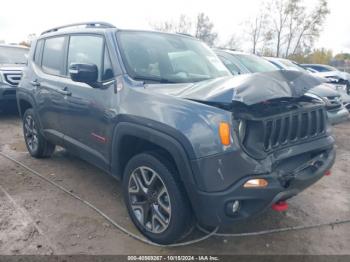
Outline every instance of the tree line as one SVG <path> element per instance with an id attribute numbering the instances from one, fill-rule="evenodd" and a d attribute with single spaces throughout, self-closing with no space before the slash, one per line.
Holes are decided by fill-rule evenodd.
<path id="1" fill-rule="evenodd" d="M 310 53 L 323 28 L 326 19 L 330 11 L 327 0 L 317 0 L 315 4 L 311 9 L 306 8 L 305 4 L 305 0 L 267 0 L 261 4 L 259 12 L 247 21 L 243 22 L 243 35 L 239 36 L 233 33 L 226 43 L 218 44 L 218 34 L 215 29 L 213 21 L 204 13 L 199 13 L 194 20 L 184 14 L 180 15 L 178 20 L 164 21 L 151 24 L 152 28 L 159 31 L 188 34 L 202 40 L 212 47 L 217 46 L 232 49 L 241 49 L 242 42 L 249 47 L 251 53 L 267 56 L 286 57 L 296 57 Z"/>

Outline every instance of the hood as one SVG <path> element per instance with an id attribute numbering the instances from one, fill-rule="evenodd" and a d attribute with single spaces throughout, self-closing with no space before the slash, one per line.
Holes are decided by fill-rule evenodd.
<path id="1" fill-rule="evenodd" d="M 331 87 L 330 88 L 327 84 L 323 84 L 316 87 L 315 87 L 308 91 L 308 93 L 311 93 L 320 97 L 333 97 L 340 96 L 340 94 L 335 90 Z"/>
<path id="2" fill-rule="evenodd" d="M 350 81 L 350 74 L 346 72 L 340 72 L 342 77 L 346 80 Z"/>
<path id="3" fill-rule="evenodd" d="M 236 101 L 249 105 L 257 104 L 264 101 L 281 98 L 294 98 L 302 96 L 311 89 L 321 84 L 322 81 L 308 74 L 296 71 L 274 71 L 272 72 L 258 73 L 229 77 L 215 79 L 196 83 L 176 84 L 167 84 L 163 85 L 157 84 L 148 84 L 144 86 L 151 91 L 163 94 L 171 95 L 182 98 L 205 102 L 229 104 Z"/>
<path id="4" fill-rule="evenodd" d="M 25 65 L 21 64 L 0 64 L 0 71 L 23 71 L 23 70 L 25 67 Z"/>
<path id="5" fill-rule="evenodd" d="M 322 72 L 312 73 L 321 77 L 325 77 L 327 78 L 332 77 L 339 78 L 341 79 L 350 81 L 350 74 L 346 72 L 338 71 L 331 71 L 327 72 Z"/>

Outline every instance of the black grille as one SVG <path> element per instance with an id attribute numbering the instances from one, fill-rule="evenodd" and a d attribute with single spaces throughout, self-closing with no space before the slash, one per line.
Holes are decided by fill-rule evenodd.
<path id="1" fill-rule="evenodd" d="M 4 73 L 4 77 L 7 83 L 13 86 L 18 86 L 19 83 L 21 79 L 21 73 Z"/>
<path id="2" fill-rule="evenodd" d="M 313 139 L 325 134 L 326 128 L 326 110 L 322 107 L 318 107 L 312 109 L 286 113 L 270 117 L 246 120 L 245 134 L 243 140 L 243 145 L 246 150 L 257 156 L 269 153 L 286 146 L 303 142 Z"/>

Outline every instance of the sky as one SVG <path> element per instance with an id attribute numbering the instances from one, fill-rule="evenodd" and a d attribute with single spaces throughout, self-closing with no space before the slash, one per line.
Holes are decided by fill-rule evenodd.
<path id="1" fill-rule="evenodd" d="M 0 40 L 5 40 L 6 43 L 14 43 L 26 40 L 28 35 L 34 33 L 38 35 L 43 31 L 53 27 L 71 23 L 89 21 L 104 21 L 109 22 L 120 28 L 127 29 L 151 29 L 150 24 L 166 20 L 177 20 L 181 13 L 194 19 L 199 12 L 205 12 L 214 23 L 215 29 L 219 35 L 219 42 L 223 43 L 229 39 L 232 34 L 239 36 L 244 34 L 243 23 L 253 16 L 259 11 L 262 1 L 258 0 L 184 0 L 138 0 L 113 1 L 107 0 L 60 0 L 56 1 L 42 0 L 18 0 L 14 1 L 5 1 L 1 3 L 0 26 Z M 334 53 L 343 52 L 350 52 L 350 20 L 348 16 L 350 8 L 350 0 L 328 0 L 331 12 L 326 21 L 324 30 L 316 43 L 316 47 L 321 47 L 332 49 Z M 307 7 L 311 9 L 316 0 L 305 0 Z M 243 40 L 241 44 L 243 49 L 247 49 L 247 45 Z"/>

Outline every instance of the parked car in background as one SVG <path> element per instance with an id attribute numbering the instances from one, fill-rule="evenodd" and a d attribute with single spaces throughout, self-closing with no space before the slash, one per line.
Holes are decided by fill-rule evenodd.
<path id="1" fill-rule="evenodd" d="M 308 74 L 308 72 L 302 68 L 297 69 L 298 66 L 287 60 L 276 61 L 272 63 L 266 59 L 254 55 L 241 52 L 226 50 L 216 50 L 216 53 L 233 75 L 262 72 L 267 72 L 279 70 L 286 70 L 299 71 Z M 349 112 L 343 105 L 339 93 L 326 85 L 322 84 L 308 91 L 308 95 L 318 98 L 326 104 L 328 118 L 331 124 L 337 124 L 349 119 Z"/>
<path id="2" fill-rule="evenodd" d="M 268 61 L 265 60 L 258 56 L 238 51 L 234 51 L 221 49 L 214 50 L 218 56 L 233 75 L 248 74 L 253 73 L 264 72 L 268 72 L 280 70 L 277 68 Z"/>
<path id="3" fill-rule="evenodd" d="M 301 66 L 308 70 L 312 73 L 318 76 L 319 76 L 332 79 L 332 78 L 336 79 L 340 81 L 346 82 L 346 84 L 350 84 L 350 75 L 349 73 L 340 71 L 336 68 L 328 65 L 318 64 L 301 64 Z"/>
<path id="4" fill-rule="evenodd" d="M 307 69 L 301 65 L 296 63 L 296 62 L 286 59 L 280 58 L 266 57 L 266 59 L 281 69 L 288 70 L 295 70 L 303 72 L 308 72 L 315 76 L 316 77 L 322 77 L 327 82 L 323 85 L 325 85 L 332 88 L 338 92 L 340 94 L 341 100 L 345 108 L 349 111 L 350 109 L 350 96 L 347 90 L 347 86 L 346 81 L 338 79 L 337 76 L 329 77 L 316 73 L 312 73 L 312 69 Z M 344 72 L 340 72 L 338 73 L 342 73 Z"/>
<path id="5" fill-rule="evenodd" d="M 334 139 L 331 134 L 324 103 L 317 99 L 303 95 L 321 82 L 310 75 L 291 71 L 279 71 L 233 77 L 212 50 L 199 40 L 188 36 L 149 31 L 121 30 L 107 23 L 91 22 L 54 28 L 43 33 L 32 45 L 28 64 L 17 92 L 17 101 L 23 121 L 24 138 L 30 155 L 38 158 L 49 157 L 59 145 L 121 180 L 125 203 L 131 218 L 140 232 L 153 241 L 162 244 L 173 243 L 186 236 L 198 220 L 200 224 L 214 227 L 250 217 L 272 206 L 279 206 L 323 177 L 333 165 L 335 158 Z"/>
<path id="6" fill-rule="evenodd" d="M 316 64 L 302 64 L 301 66 L 309 71 L 314 75 L 327 78 L 329 83 L 333 84 L 337 90 L 341 93 L 343 101 L 346 102 L 346 106 L 350 111 L 350 74 L 346 72 L 343 72 L 334 67 L 328 65 Z"/>
<path id="7" fill-rule="evenodd" d="M 25 47 L 12 45 L 0 45 L 0 108 L 4 109 L 16 106 L 16 89 L 21 79 L 23 69 L 27 62 L 27 57 L 29 49 Z"/>

